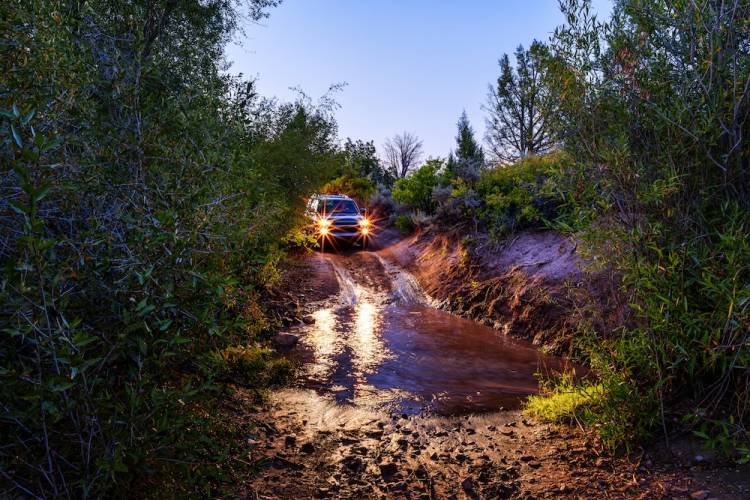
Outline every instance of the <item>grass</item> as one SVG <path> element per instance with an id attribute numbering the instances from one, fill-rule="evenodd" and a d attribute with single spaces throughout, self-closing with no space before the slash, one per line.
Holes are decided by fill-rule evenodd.
<path id="1" fill-rule="evenodd" d="M 577 422 L 583 425 L 593 423 L 595 415 L 593 409 L 600 404 L 605 395 L 604 389 L 601 384 L 583 383 L 576 384 L 570 375 L 565 375 L 548 385 L 543 394 L 530 396 L 524 406 L 524 413 L 539 420 L 554 423 L 564 423 Z"/>

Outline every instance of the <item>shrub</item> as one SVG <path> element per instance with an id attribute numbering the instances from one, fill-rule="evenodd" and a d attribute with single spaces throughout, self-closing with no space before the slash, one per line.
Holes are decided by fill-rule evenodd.
<path id="1" fill-rule="evenodd" d="M 572 165 L 572 161 L 564 152 L 557 152 L 542 156 L 532 156 L 507 166 L 499 166 L 482 173 L 476 185 L 476 190 L 480 200 L 479 215 L 481 219 L 487 226 L 492 235 L 499 236 L 522 229 L 543 227 L 550 221 L 556 220 L 566 213 L 565 198 L 561 191 L 568 188 L 562 179 L 566 172 Z"/>
<path id="2" fill-rule="evenodd" d="M 241 345 L 228 347 L 216 353 L 214 363 L 221 375 L 233 378 L 240 383 L 252 387 L 263 387 L 280 384 L 289 380 L 293 372 L 293 367 L 288 360 L 274 357 L 274 353 L 269 349 L 253 345 Z"/>
<path id="3" fill-rule="evenodd" d="M 586 425 L 594 423 L 596 419 L 592 408 L 600 404 L 603 398 L 603 389 L 602 385 L 587 382 L 581 383 L 576 383 L 571 375 L 564 375 L 556 380 L 546 381 L 541 395 L 530 395 L 524 405 L 524 413 L 543 421 L 554 423 L 579 423 Z"/>
<path id="4" fill-rule="evenodd" d="M 216 372 L 203 354 L 249 343 L 272 326 L 264 314 L 260 291 L 277 280 L 278 239 L 296 224 L 302 195 L 320 186 L 337 147 L 329 109 L 306 102 L 280 103 L 259 98 L 251 83 L 224 75 L 220 68 L 222 43 L 235 25 L 241 4 L 258 10 L 275 2 L 177 2 L 165 11 L 142 3 L 95 0 L 67 5 L 61 15 L 59 2 L 11 0 L 0 4 L 0 179 L 0 333 L 0 470 L 5 494 L 38 497 L 105 497 L 128 492 L 149 480 L 183 485 L 186 478 L 214 468 L 222 443 L 199 431 L 215 424 Z M 275 376 L 263 375 L 257 383 L 274 380 Z"/>
<path id="5" fill-rule="evenodd" d="M 429 214 L 434 213 L 436 204 L 432 196 L 433 189 L 440 183 L 440 171 L 443 166 L 442 160 L 429 160 L 422 166 L 407 177 L 397 180 L 392 191 L 392 195 L 393 199 L 414 209 L 421 210 Z"/>
<path id="6" fill-rule="evenodd" d="M 394 226 L 400 231 L 404 234 L 409 234 L 414 230 L 414 226 L 412 222 L 411 218 L 409 214 L 401 214 L 396 217 L 394 221 Z"/>
<path id="7" fill-rule="evenodd" d="M 363 205 L 367 205 L 371 197 L 377 190 L 375 183 L 366 177 L 344 175 L 328 182 L 321 190 L 322 193 L 331 194 L 344 194 L 353 198 L 359 203 Z"/>

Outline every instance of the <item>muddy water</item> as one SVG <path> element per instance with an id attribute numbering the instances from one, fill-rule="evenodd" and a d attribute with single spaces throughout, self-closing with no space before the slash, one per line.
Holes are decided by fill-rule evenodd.
<path id="1" fill-rule="evenodd" d="M 330 397 L 340 404 L 381 411 L 412 414 L 427 412 L 450 414 L 490 411 L 518 407 L 523 397 L 538 391 L 536 374 L 564 369 L 562 360 L 541 354 L 529 343 L 510 338 L 492 329 L 441 311 L 431 306 L 432 301 L 421 290 L 412 276 L 372 253 L 347 257 L 326 255 L 336 275 L 340 290 L 338 295 L 314 313 L 315 323 L 298 328 L 300 343 L 289 355 L 302 363 L 298 384 Z M 357 266 L 357 257 L 364 263 L 364 256 L 370 256 L 368 265 Z"/>

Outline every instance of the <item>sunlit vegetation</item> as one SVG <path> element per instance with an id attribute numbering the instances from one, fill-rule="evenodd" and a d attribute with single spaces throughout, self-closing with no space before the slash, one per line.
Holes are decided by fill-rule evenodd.
<path id="1" fill-rule="evenodd" d="M 575 383 L 571 377 L 564 376 L 560 379 L 555 381 L 546 394 L 530 396 L 526 404 L 525 413 L 540 420 L 559 423 L 590 425 L 597 421 L 592 407 L 602 402 L 603 390 L 600 384 L 585 384 Z"/>

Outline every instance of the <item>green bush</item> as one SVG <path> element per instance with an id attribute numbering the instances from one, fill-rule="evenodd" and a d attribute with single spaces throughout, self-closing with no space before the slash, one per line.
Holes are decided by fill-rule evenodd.
<path id="1" fill-rule="evenodd" d="M 231 346 L 217 352 L 214 356 L 213 364 L 218 373 L 222 376 L 233 378 L 239 383 L 256 388 L 277 385 L 288 381 L 293 373 L 293 367 L 289 361 L 281 358 L 277 358 L 271 350 L 254 345 L 242 345 L 240 346 Z"/>
<path id="2" fill-rule="evenodd" d="M 406 214 L 401 214 L 396 217 L 394 221 L 394 226 L 400 231 L 404 234 L 409 234 L 414 231 L 414 226 L 411 219 L 410 215 Z"/>
<path id="3" fill-rule="evenodd" d="M 571 158 L 561 151 L 542 156 L 533 156 L 507 166 L 499 166 L 483 172 L 476 184 L 476 192 L 480 202 L 478 210 L 479 216 L 494 236 L 502 236 L 511 232 L 524 229 L 545 227 L 550 221 L 561 219 L 569 213 L 569 207 L 566 203 L 566 195 L 571 199 L 575 199 L 568 176 L 573 164 Z"/>
<path id="4" fill-rule="evenodd" d="M 750 438 L 750 345 L 747 341 L 750 330 L 750 248 L 747 243 L 750 232 L 750 149 L 740 146 L 748 140 L 748 91 L 739 92 L 725 82 L 746 82 L 750 77 L 750 56 L 745 45 L 750 26 L 736 21 L 750 17 L 750 3 L 740 2 L 718 10 L 713 5 L 650 0 L 617 3 L 612 19 L 604 26 L 591 12 L 589 1 L 571 0 L 562 3 L 568 24 L 558 29 L 545 50 L 544 82 L 555 103 L 553 119 L 569 153 L 576 159 L 577 177 L 596 189 L 604 216 L 580 235 L 593 254 L 622 279 L 620 292 L 629 302 L 635 316 L 613 331 L 596 331 L 594 339 L 581 346 L 601 380 L 607 404 L 602 405 L 597 424 L 604 429 L 626 428 L 627 432 L 610 434 L 613 440 L 626 444 L 651 432 L 671 432 L 680 421 L 711 443 L 720 442 L 722 450 L 747 449 Z"/>
<path id="5" fill-rule="evenodd" d="M 368 204 L 370 197 L 376 192 L 377 188 L 373 181 L 366 177 L 345 175 L 334 179 L 325 184 L 321 191 L 327 194 L 344 194 L 351 197 L 364 206 Z"/>
<path id="6" fill-rule="evenodd" d="M 429 160 L 425 164 L 405 178 L 397 180 L 392 191 L 392 195 L 393 199 L 414 209 L 421 210 L 429 214 L 433 214 L 437 204 L 433 198 L 433 189 L 440 184 L 440 171 L 444 163 L 440 160 Z"/>
<path id="7" fill-rule="evenodd" d="M 0 468 L 5 494 L 39 497 L 105 497 L 140 490 L 146 483 L 185 484 L 193 476 L 212 482 L 219 448 L 227 444 L 200 430 L 216 426 L 217 372 L 203 354 L 249 343 L 273 326 L 263 312 L 262 289 L 278 280 L 278 240 L 299 222 L 303 196 L 324 183 L 337 148 L 330 109 L 307 102 L 281 103 L 259 97 L 252 83 L 225 75 L 220 66 L 223 45 L 241 15 L 235 2 L 177 2 L 166 9 L 146 2 L 90 1 L 65 5 L 47 0 L 0 2 L 0 241 L 0 402 Z M 278 372 L 254 379 L 256 384 L 271 382 L 287 369 L 264 357 L 254 368 Z M 274 1 L 245 1 L 255 19 Z M 174 496 L 205 496 L 210 483 L 201 489 Z"/>

